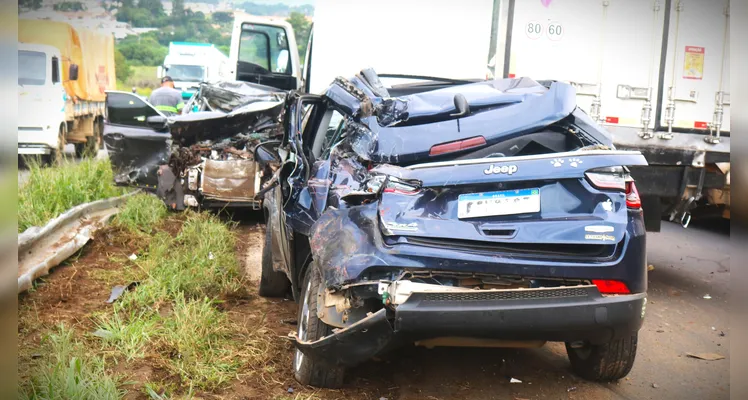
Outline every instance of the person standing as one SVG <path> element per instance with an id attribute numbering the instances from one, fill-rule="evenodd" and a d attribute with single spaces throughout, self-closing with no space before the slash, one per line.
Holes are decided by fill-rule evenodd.
<path id="1" fill-rule="evenodd" d="M 155 90 L 151 93 L 149 101 L 157 109 L 167 115 L 175 115 L 181 113 L 184 104 L 181 91 L 174 88 L 174 82 L 170 76 L 164 76 L 161 80 L 161 87 Z"/>

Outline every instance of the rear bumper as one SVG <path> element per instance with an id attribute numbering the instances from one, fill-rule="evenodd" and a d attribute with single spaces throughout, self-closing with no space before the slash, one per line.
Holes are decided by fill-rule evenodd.
<path id="1" fill-rule="evenodd" d="M 524 299 L 491 299 L 498 291 L 473 291 L 472 293 L 486 293 L 485 299 L 469 300 L 448 292 L 413 293 L 409 299 L 394 310 L 383 309 L 330 336 L 314 342 L 304 342 L 296 340 L 295 344 L 304 353 L 318 360 L 334 365 L 353 366 L 374 356 L 390 346 L 401 343 L 440 337 L 457 337 L 486 338 L 506 340 L 585 341 L 601 343 L 639 331 L 643 321 L 646 303 L 646 293 L 606 297 L 602 297 L 595 287 L 568 288 L 568 295 L 560 296 L 532 298 L 531 290 L 525 291 Z"/>
<path id="2" fill-rule="evenodd" d="M 49 146 L 41 144 L 32 144 L 18 143 L 18 155 L 46 155 L 50 154 L 52 150 Z"/>
<path id="3" fill-rule="evenodd" d="M 18 154 L 25 155 L 41 155 L 50 154 L 53 149 L 57 148 L 59 137 L 59 133 L 57 129 L 48 129 L 39 127 L 41 128 L 19 128 L 18 133 Z"/>

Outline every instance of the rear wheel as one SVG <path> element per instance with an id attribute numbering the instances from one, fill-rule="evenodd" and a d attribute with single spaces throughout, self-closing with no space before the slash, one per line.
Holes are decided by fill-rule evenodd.
<path id="1" fill-rule="evenodd" d="M 84 157 L 89 158 L 95 157 L 102 144 L 101 124 L 96 120 L 93 124 L 93 133 L 91 136 L 87 137 L 87 141 L 84 143 L 80 143 L 75 145 L 76 156 L 80 158 Z"/>
<path id="2" fill-rule="evenodd" d="M 58 134 L 58 143 L 56 148 L 52 150 L 48 156 L 47 162 L 51 165 L 59 165 L 62 163 L 64 156 L 64 151 L 66 144 L 66 136 L 67 132 L 64 124 L 60 126 Z"/>
<path id="3" fill-rule="evenodd" d="M 284 273 L 273 269 L 272 250 L 272 231 L 271 227 L 266 225 L 265 243 L 263 249 L 261 265 L 261 274 L 259 288 L 259 295 L 265 297 L 283 297 L 290 289 L 290 282 Z"/>
<path id="4" fill-rule="evenodd" d="M 332 334 L 332 327 L 326 324 L 317 317 L 317 295 L 321 282 L 321 278 L 317 269 L 314 265 L 310 265 L 303 280 L 301 298 L 297 321 L 297 337 L 303 341 L 315 341 Z M 324 388 L 338 388 L 342 386 L 346 368 L 329 366 L 304 354 L 297 349 L 294 357 L 293 364 L 296 380 L 303 384 Z"/>
<path id="5" fill-rule="evenodd" d="M 638 333 L 600 345 L 585 344 L 580 347 L 566 343 L 567 352 L 574 373 L 587 380 L 606 382 L 618 380 L 628 375 L 634 363 L 637 349 Z"/>

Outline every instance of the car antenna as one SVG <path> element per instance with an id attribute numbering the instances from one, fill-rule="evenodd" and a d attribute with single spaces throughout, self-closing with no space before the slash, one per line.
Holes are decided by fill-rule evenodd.
<path id="1" fill-rule="evenodd" d="M 457 93 L 454 97 L 454 104 L 457 111 L 456 113 L 450 115 L 450 117 L 457 117 L 458 131 L 460 131 L 459 118 L 470 114 L 470 108 L 468 102 L 464 95 Z"/>

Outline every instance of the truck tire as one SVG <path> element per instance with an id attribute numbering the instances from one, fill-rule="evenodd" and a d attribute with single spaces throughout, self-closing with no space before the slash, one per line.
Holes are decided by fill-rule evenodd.
<path id="1" fill-rule="evenodd" d="M 266 225 L 265 243 L 263 249 L 261 265 L 261 274 L 259 286 L 259 295 L 263 297 L 283 297 L 290 291 L 290 282 L 284 273 L 273 269 L 272 250 L 272 229 Z"/>
<path id="2" fill-rule="evenodd" d="M 86 143 L 75 144 L 76 157 L 81 158 L 85 157 L 88 158 L 94 158 L 100 148 L 102 143 L 102 139 L 100 123 L 96 120 L 93 124 L 93 135 L 88 137 Z"/>
<path id="3" fill-rule="evenodd" d="M 58 137 L 58 143 L 57 148 L 51 150 L 47 160 L 49 165 L 54 166 L 62 164 L 64 156 L 64 151 L 66 144 L 66 138 L 67 132 L 64 124 L 59 128 Z"/>
<path id="4" fill-rule="evenodd" d="M 637 349 L 638 333 L 634 333 L 630 336 L 599 345 L 586 344 L 580 348 L 575 348 L 566 342 L 567 352 L 573 372 L 584 379 L 600 382 L 616 381 L 628 375 L 634 363 Z"/>
<path id="5" fill-rule="evenodd" d="M 317 317 L 317 295 L 321 279 L 318 269 L 313 264 L 308 267 L 303 281 L 297 321 L 297 335 L 300 340 L 307 341 L 313 341 L 332 334 L 332 327 L 326 324 Z M 323 388 L 338 388 L 342 386 L 346 368 L 330 366 L 312 358 L 296 349 L 293 362 L 293 366 L 296 380 L 302 384 Z"/>

